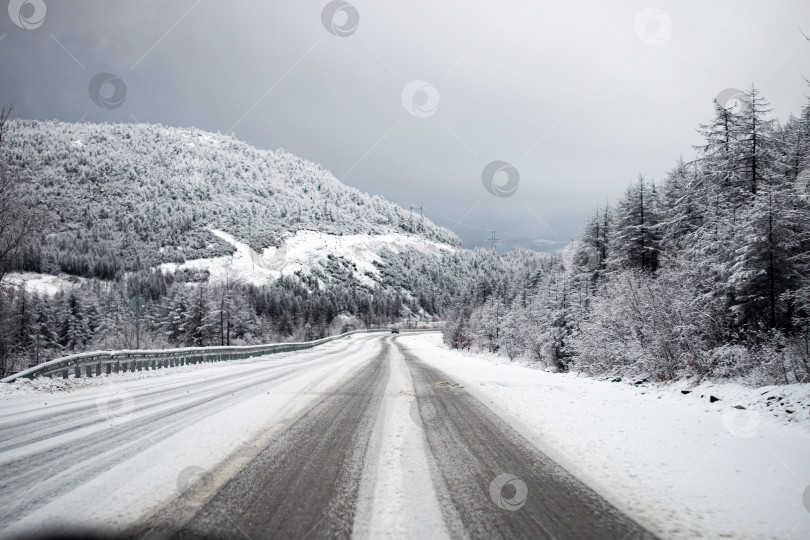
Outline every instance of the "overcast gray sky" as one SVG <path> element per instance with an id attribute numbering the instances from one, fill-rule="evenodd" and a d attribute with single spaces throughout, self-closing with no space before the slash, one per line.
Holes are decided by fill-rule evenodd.
<path id="1" fill-rule="evenodd" d="M 501 239 L 524 238 L 528 241 L 568 241 L 596 205 L 616 199 L 639 174 L 660 180 L 681 154 L 688 159 L 699 140 L 695 126 L 712 118 L 712 99 L 725 89 L 758 85 L 780 119 L 799 109 L 810 92 L 802 77 L 810 78 L 810 45 L 798 30 L 810 34 L 810 4 L 807 0 L 658 2 L 626 0 L 604 1 L 458 0 L 391 2 L 360 0 L 332 3 L 325 0 L 249 1 L 198 0 L 111 2 L 107 0 L 2 0 L 9 4 L 8 15 L 0 11 L 0 103 L 15 105 L 17 117 L 102 122 L 147 122 L 230 133 L 260 148 L 281 148 L 323 165 L 344 182 L 404 205 L 423 203 L 428 217 L 455 230 L 467 246 L 478 245 L 494 228 Z M 512 165 L 497 175 L 491 192 L 484 187 L 482 172 L 493 160 Z M 91 82 L 98 73 L 110 73 L 121 80 L 95 79 L 102 98 L 90 99 Z M 507 171 L 518 181 L 516 190 L 507 181 Z"/>

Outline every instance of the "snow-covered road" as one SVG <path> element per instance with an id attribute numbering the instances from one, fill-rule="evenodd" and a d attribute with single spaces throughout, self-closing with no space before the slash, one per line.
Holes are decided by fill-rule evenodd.
<path id="1" fill-rule="evenodd" d="M 71 381 L 70 391 L 7 392 L 2 398 L 0 418 L 0 537 L 27 535 L 54 530 L 89 529 L 118 534 L 128 530 L 146 515 L 160 513 L 168 502 L 190 488 L 198 490 L 216 480 L 208 471 L 244 464 L 246 455 L 272 438 L 274 424 L 300 410 L 369 359 L 369 354 L 381 347 L 379 337 L 353 336 L 306 351 L 224 364 L 193 366 L 142 375 L 137 373 Z M 49 380 L 37 381 L 47 388 Z"/>
<path id="2" fill-rule="evenodd" d="M 400 335 L 355 335 L 310 350 L 236 362 L 72 380 L 24 381 L 0 388 L 0 538 L 16 538 L 57 531 L 134 538 L 301 538 L 305 537 L 406 538 L 645 538 L 654 535 L 676 538 L 703 536 L 800 537 L 810 521 L 788 504 L 792 499 L 801 509 L 800 479 L 790 478 L 779 467 L 799 477 L 810 474 L 803 431 L 780 431 L 763 420 L 776 460 L 768 470 L 731 474 L 719 463 L 753 466 L 750 443 L 743 458 L 729 453 L 708 412 L 685 409 L 632 387 L 551 374 L 443 349 L 436 334 Z M 709 463 L 714 469 L 702 473 L 720 497 L 707 499 L 707 484 L 682 474 Z M 759 506 L 739 509 L 753 494 L 764 499 Z M 688 423 L 696 430 L 697 441 L 684 428 Z M 670 422 L 665 434 L 655 425 Z M 704 461 L 694 459 L 713 450 Z"/>
<path id="3" fill-rule="evenodd" d="M 518 433 L 440 371 L 426 365 L 391 337 L 384 337 L 381 350 L 346 381 L 314 402 L 302 415 L 280 426 L 276 437 L 208 499 L 201 504 L 180 499 L 170 517 L 164 512 L 142 527 L 154 537 L 188 538 L 232 536 L 234 528 L 249 538 L 359 537 L 428 538 L 648 538 L 649 534 L 527 442 Z"/>

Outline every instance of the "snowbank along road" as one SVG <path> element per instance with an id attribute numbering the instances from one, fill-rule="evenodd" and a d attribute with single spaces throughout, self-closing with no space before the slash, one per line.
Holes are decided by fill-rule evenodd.
<path id="1" fill-rule="evenodd" d="M 92 380 L 61 397 L 40 392 L 14 397 L 0 414 L 0 536 L 22 538 L 70 533 L 139 538 L 539 538 L 651 538 L 650 534 L 560 467 L 443 372 L 424 363 L 393 335 L 356 336 L 304 352 L 222 365 L 190 367 L 179 372 L 142 378 L 111 377 Z"/>

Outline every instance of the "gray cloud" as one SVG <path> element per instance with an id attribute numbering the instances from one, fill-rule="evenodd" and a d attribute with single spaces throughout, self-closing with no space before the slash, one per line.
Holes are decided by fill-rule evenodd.
<path id="1" fill-rule="evenodd" d="M 282 148 L 324 165 L 345 182 L 405 205 L 424 203 L 427 216 L 444 225 L 455 227 L 467 246 L 477 244 L 494 228 L 502 238 L 566 241 L 594 206 L 616 198 L 639 173 L 659 180 L 681 154 L 691 157 L 697 123 L 710 119 L 712 98 L 725 88 L 744 88 L 756 82 L 780 119 L 797 110 L 805 98 L 810 44 L 802 39 L 798 26 L 810 31 L 810 7 L 802 0 L 766 4 L 752 0 L 692 3 L 654 2 L 672 26 L 651 20 L 639 36 L 637 15 L 651 5 L 637 1 L 543 2 L 350 2 L 360 17 L 355 31 L 328 32 L 321 19 L 325 2 L 199 1 L 117 3 L 80 0 L 48 3 L 44 21 L 36 28 L 26 30 L 4 15 L 0 24 L 0 103 L 14 103 L 18 117 L 103 122 L 151 122 L 229 132 L 261 148 Z M 482 168 L 496 159 L 510 163 L 520 172 L 520 184 L 513 197 L 495 197 L 481 185 Z M 99 107 L 87 94 L 91 79 L 101 72 L 117 75 L 126 86 L 125 100 L 116 108 Z M 411 81 L 425 81 L 434 87 L 439 104 L 429 114 L 414 114 L 403 105 L 402 92 Z"/>

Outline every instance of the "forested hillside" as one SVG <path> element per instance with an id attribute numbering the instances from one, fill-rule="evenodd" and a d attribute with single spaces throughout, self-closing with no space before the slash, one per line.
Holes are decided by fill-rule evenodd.
<path id="1" fill-rule="evenodd" d="M 156 347 L 258 343 L 320 337 L 350 327 L 385 324 L 403 319 L 432 320 L 441 314 L 453 293 L 441 273 L 441 256 L 424 254 L 417 250 L 381 250 L 372 275 L 360 271 L 351 259 L 332 255 L 312 258 L 311 265 L 267 284 L 253 285 L 233 279 L 209 283 L 207 270 L 162 271 L 158 265 L 230 255 L 236 249 L 211 231 L 222 230 L 261 254 L 263 248 L 280 245 L 297 231 L 312 230 L 339 241 L 345 235 L 414 234 L 450 246 L 460 244 L 456 235 L 377 196 L 370 196 L 343 184 L 319 166 L 282 151 L 262 151 L 229 137 L 196 130 L 147 125 L 77 124 L 18 120 L 5 123 L 0 151 L 3 178 L 13 185 L 14 198 L 37 210 L 41 233 L 13 258 L 13 271 L 59 276 L 60 290 L 55 294 L 40 294 L 37 288 L 12 286 L 20 280 L 6 281 L 0 296 L 0 371 L 4 372 L 59 356 L 87 350 L 135 347 L 135 321 L 127 301 L 136 294 L 147 299 L 141 334 L 141 346 Z"/>
<path id="2" fill-rule="evenodd" d="M 105 124 L 46 122 L 18 120 L 10 123 L 2 157 L 10 172 L 23 179 L 24 197 L 32 204 L 44 206 L 54 223 L 49 233 L 19 260 L 20 269 L 48 273 L 63 272 L 77 276 L 113 279 L 118 271 L 133 271 L 161 264 L 230 254 L 233 247 L 210 233 L 210 228 L 222 229 L 258 251 L 281 243 L 285 235 L 305 228 L 335 234 L 423 233 L 427 238 L 458 246 L 457 236 L 378 196 L 371 196 L 341 183 L 320 166 L 285 152 L 260 150 L 230 137 L 194 129 L 171 128 L 147 124 Z"/>
<path id="3" fill-rule="evenodd" d="M 666 177 L 657 182 L 639 178 L 616 203 L 596 209 L 577 239 L 545 274 L 519 273 L 481 276 L 473 294 L 462 299 L 450 315 L 445 340 L 452 345 L 460 336 L 472 335 L 473 344 L 514 357 L 526 356 L 558 370 L 576 369 L 598 374 L 623 374 L 666 380 L 682 377 L 743 377 L 763 383 L 785 383 L 810 380 L 810 118 L 810 103 L 782 124 L 771 117 L 768 102 L 752 86 L 738 111 L 715 105 L 714 117 L 698 128 L 704 139 L 693 162 L 678 161 Z"/>
<path id="4" fill-rule="evenodd" d="M 502 274 L 512 269 L 533 267 L 545 258 L 533 252 L 514 252 L 499 259 L 484 251 L 435 250 L 406 247 L 401 238 L 377 251 L 371 271 L 357 267 L 351 254 L 334 247 L 310 258 L 304 268 L 281 272 L 281 278 L 259 284 L 229 278 L 211 281 L 206 265 L 236 249 L 211 231 L 222 229 L 260 254 L 265 247 L 281 245 L 298 231 L 311 230 L 338 246 L 345 235 L 367 235 L 374 245 L 387 245 L 384 233 L 415 234 L 451 247 L 460 243 L 455 235 L 379 197 L 371 197 L 343 184 L 318 166 L 281 151 L 263 152 L 232 138 L 200 131 L 148 125 L 100 125 L 15 120 L 7 123 L 0 150 L 3 177 L 14 180 L 17 197 L 39 212 L 43 231 L 12 261 L 18 273 L 59 276 L 56 294 L 22 285 L 18 274 L 7 280 L 0 295 L 0 359 L 4 373 L 59 356 L 89 350 L 133 348 L 136 344 L 135 317 L 127 302 L 137 294 L 147 300 L 141 323 L 140 346 L 153 348 L 261 343 L 275 341 L 314 339 L 349 328 L 437 320 L 480 274 Z M 160 264 L 202 260 L 201 268 L 172 271 Z"/>

